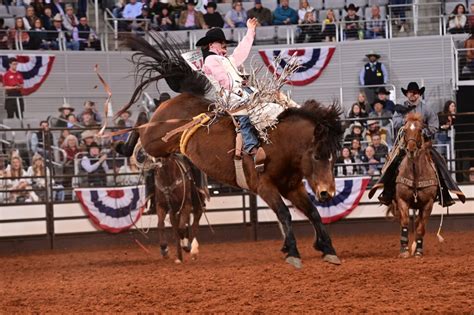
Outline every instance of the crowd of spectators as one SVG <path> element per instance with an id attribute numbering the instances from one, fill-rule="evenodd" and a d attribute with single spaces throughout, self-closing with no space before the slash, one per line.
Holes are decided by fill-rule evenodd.
<path id="1" fill-rule="evenodd" d="M 0 17 L 0 49 L 54 50 L 59 50 L 64 44 L 66 49 L 71 50 L 100 50 L 101 44 L 98 35 L 89 25 L 86 14 L 82 10 L 77 13 L 71 4 L 65 5 L 55 0 L 48 4 L 44 4 L 42 0 L 36 0 L 26 7 L 25 16 L 17 16 L 14 21 L 14 25 L 9 28 L 5 26 L 5 19 Z"/>

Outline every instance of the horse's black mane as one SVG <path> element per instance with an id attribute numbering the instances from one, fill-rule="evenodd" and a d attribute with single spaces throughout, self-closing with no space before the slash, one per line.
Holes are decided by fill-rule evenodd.
<path id="1" fill-rule="evenodd" d="M 315 136 L 319 143 L 318 147 L 321 155 L 328 156 L 332 153 L 337 152 L 341 147 L 341 143 L 344 132 L 340 119 L 342 111 L 339 105 L 335 102 L 329 106 L 324 106 L 314 100 L 308 100 L 299 108 L 289 108 L 279 115 L 278 120 L 282 121 L 294 118 L 299 119 L 305 119 L 315 123 Z"/>
<path id="2" fill-rule="evenodd" d="M 202 96 L 209 92 L 212 86 L 208 79 L 203 75 L 198 72 L 193 70 L 181 56 L 182 51 L 178 48 L 179 44 L 174 40 L 159 33 L 150 32 L 149 37 L 152 43 L 150 43 L 142 37 L 132 35 L 125 38 L 125 45 L 136 52 L 132 55 L 131 61 L 135 64 L 135 78 L 138 84 L 130 100 L 129 105 L 135 103 L 139 98 L 143 90 L 147 88 L 152 83 L 156 83 L 161 79 L 165 79 L 170 88 L 177 93 L 181 93 L 186 92 Z"/>

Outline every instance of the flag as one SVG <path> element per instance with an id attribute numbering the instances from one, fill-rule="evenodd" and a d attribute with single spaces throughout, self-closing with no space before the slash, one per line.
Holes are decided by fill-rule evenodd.
<path id="1" fill-rule="evenodd" d="M 22 95 L 30 95 L 40 88 L 47 78 L 52 68 L 55 58 L 53 55 L 18 55 L 11 54 L 7 55 L 1 55 L 0 70 L 1 79 L 3 75 L 9 68 L 9 58 L 15 57 L 18 62 L 17 71 L 23 75 L 24 81 L 24 87 L 22 91 Z"/>
<path id="2" fill-rule="evenodd" d="M 355 177 L 353 178 L 336 178 L 336 192 L 334 197 L 330 200 L 326 202 L 319 202 L 314 193 L 305 180 L 304 182 L 310 199 L 317 208 L 323 223 L 329 223 L 334 222 L 346 216 L 354 210 L 358 205 L 363 195 L 370 180 L 370 177 Z"/>
<path id="3" fill-rule="evenodd" d="M 145 185 L 115 188 L 76 188 L 75 193 L 83 209 L 89 216 L 89 217 L 96 226 L 106 231 L 113 233 L 118 233 L 128 229 L 136 223 L 140 218 L 145 208 Z"/>
<path id="4" fill-rule="evenodd" d="M 289 78 L 288 84 L 299 86 L 303 86 L 311 83 L 319 77 L 329 63 L 335 51 L 335 47 L 323 47 L 319 48 L 286 49 L 282 50 L 278 49 L 276 50 L 272 49 L 260 50 L 259 52 L 265 64 L 271 72 L 279 76 L 286 65 L 288 60 L 293 56 L 297 56 L 297 61 L 300 67 Z M 279 64 L 275 64 L 275 58 L 280 56 L 281 60 Z"/>

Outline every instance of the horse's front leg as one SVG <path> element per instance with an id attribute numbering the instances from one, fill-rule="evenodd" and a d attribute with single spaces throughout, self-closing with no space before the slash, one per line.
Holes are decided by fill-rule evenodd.
<path id="1" fill-rule="evenodd" d="M 315 230 L 315 241 L 313 246 L 315 249 L 323 252 L 323 260 L 340 266 L 341 262 L 337 256 L 330 237 L 324 225 L 323 225 L 321 217 L 317 209 L 311 201 L 303 184 L 301 184 L 297 189 L 289 193 L 287 197 L 293 204 L 297 208 L 306 215 L 312 224 Z"/>
<path id="2" fill-rule="evenodd" d="M 191 251 L 192 259 L 197 259 L 197 255 L 199 254 L 199 244 L 197 240 L 198 230 L 199 232 L 199 226 L 200 220 L 202 215 L 205 210 L 201 205 L 197 206 L 198 205 L 194 205 L 193 214 L 193 220 L 191 228 L 191 237 L 190 235 L 191 243 Z"/>
<path id="3" fill-rule="evenodd" d="M 176 243 L 176 258 L 174 263 L 179 264 L 183 262 L 183 257 L 180 239 L 179 230 L 178 232 L 179 226 L 179 220 L 178 216 L 179 214 L 173 211 L 172 210 L 170 214 L 169 214 L 172 227 L 172 229 L 174 233 Z"/>
<path id="4" fill-rule="evenodd" d="M 409 204 L 400 198 L 397 198 L 397 202 L 393 205 L 398 208 L 397 210 L 400 214 L 400 224 L 401 228 L 400 243 L 400 249 L 399 258 L 408 258 L 410 255 L 409 248 L 408 243 L 409 245 Z"/>
<path id="5" fill-rule="evenodd" d="M 286 261 L 290 264 L 297 268 L 301 268 L 302 265 L 292 226 L 292 220 L 290 212 L 288 208 L 283 201 L 278 190 L 270 180 L 261 180 L 258 189 L 258 193 L 260 196 L 276 214 L 279 221 L 283 229 L 283 232 L 285 236 L 283 251 L 287 254 Z"/>
<path id="6" fill-rule="evenodd" d="M 420 210 L 416 220 L 416 224 L 415 239 L 416 243 L 415 254 L 414 252 L 415 257 L 423 257 L 423 240 L 426 230 L 426 225 L 431 214 L 433 206 L 434 200 L 433 198 L 429 198 L 424 205 Z M 436 196 L 436 190 L 432 195 Z"/>
<path id="7" fill-rule="evenodd" d="M 185 204 L 179 213 L 179 225 L 178 232 L 180 239 L 181 248 L 185 251 L 188 252 L 190 251 L 189 230 L 190 214 L 192 210 L 192 206 L 188 199 L 185 203 Z"/>

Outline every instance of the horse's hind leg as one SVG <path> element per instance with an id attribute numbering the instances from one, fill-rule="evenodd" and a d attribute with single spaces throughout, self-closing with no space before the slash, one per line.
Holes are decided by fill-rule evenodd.
<path id="1" fill-rule="evenodd" d="M 297 208 L 306 215 L 312 224 L 315 230 L 315 241 L 313 246 L 315 249 L 323 252 L 323 259 L 328 262 L 339 265 L 341 262 L 337 256 L 330 237 L 325 227 L 322 222 L 320 215 L 316 207 L 314 206 L 309 197 L 304 186 L 300 185 L 297 189 L 289 193 L 287 197 L 293 204 Z"/>
<path id="2" fill-rule="evenodd" d="M 200 220 L 202 215 L 205 210 L 202 206 L 199 206 L 194 208 L 193 215 L 193 220 L 191 228 L 191 237 L 190 235 L 191 243 L 191 251 L 192 259 L 197 259 L 197 255 L 199 254 L 199 244 L 197 240 L 198 230 L 199 232 L 199 226 Z"/>
<path id="3" fill-rule="evenodd" d="M 180 238 L 180 241 L 181 247 L 184 251 L 188 252 L 190 251 L 189 230 L 190 213 L 192 210 L 192 205 L 188 202 L 186 202 L 186 203 L 180 211 L 178 220 L 179 220 L 178 234 Z"/>
<path id="4" fill-rule="evenodd" d="M 169 258 L 169 252 L 167 240 L 166 236 L 165 225 L 166 212 L 163 207 L 160 207 L 157 202 L 156 204 L 158 219 L 158 232 L 160 247 L 160 252 L 163 258 Z"/>
<path id="5" fill-rule="evenodd" d="M 397 198 L 397 201 L 394 206 L 397 207 L 400 214 L 400 223 L 401 227 L 400 244 L 400 249 L 399 258 L 408 258 L 410 255 L 409 248 L 408 243 L 409 245 L 409 207 L 408 203 L 401 199 L 402 198 Z"/>
<path id="6" fill-rule="evenodd" d="M 261 180 L 258 190 L 260 196 L 276 214 L 278 219 L 282 226 L 285 235 L 284 250 L 287 254 L 286 261 L 297 268 L 301 268 L 302 266 L 299 252 L 297 248 L 296 239 L 293 232 L 291 215 L 289 210 L 283 201 L 277 189 L 270 181 Z"/>
<path id="7" fill-rule="evenodd" d="M 415 257 L 423 257 L 423 240 L 425 233 L 425 229 L 432 210 L 433 204 L 434 199 L 431 199 L 426 203 L 422 209 L 421 208 L 417 217 L 416 222 L 415 240 L 416 244 L 415 253 L 414 252 Z"/>

